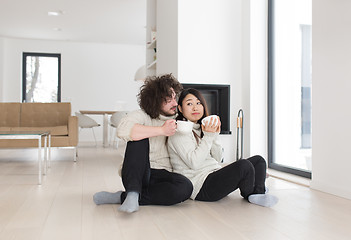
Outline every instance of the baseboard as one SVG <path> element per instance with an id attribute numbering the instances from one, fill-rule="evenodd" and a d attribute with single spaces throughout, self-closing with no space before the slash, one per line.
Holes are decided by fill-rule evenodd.
<path id="1" fill-rule="evenodd" d="M 272 169 L 267 169 L 267 171 L 268 175 L 272 177 L 290 182 L 304 186 L 309 187 L 310 187 L 311 181 L 310 179 L 299 176 L 292 174 L 279 171 Z"/>
<path id="2" fill-rule="evenodd" d="M 348 189 L 341 188 L 333 186 L 328 183 L 312 180 L 310 185 L 311 189 L 312 189 L 327 193 L 340 197 L 345 198 L 351 200 L 351 191 Z"/>

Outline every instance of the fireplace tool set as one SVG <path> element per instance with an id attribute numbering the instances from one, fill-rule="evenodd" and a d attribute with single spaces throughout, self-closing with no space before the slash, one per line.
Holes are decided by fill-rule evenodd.
<path id="1" fill-rule="evenodd" d="M 243 158 L 243 122 L 244 118 L 243 111 L 241 108 L 238 112 L 237 119 L 237 143 L 236 156 L 236 160 L 239 160 Z M 239 152 L 239 144 L 240 146 L 240 155 Z"/>

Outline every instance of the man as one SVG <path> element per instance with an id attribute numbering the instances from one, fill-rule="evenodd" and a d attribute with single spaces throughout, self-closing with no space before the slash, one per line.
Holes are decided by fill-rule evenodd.
<path id="1" fill-rule="evenodd" d="M 185 177 L 179 174 L 173 173 L 166 144 L 167 138 L 175 133 L 176 129 L 176 121 L 174 120 L 177 110 L 177 95 L 182 89 L 181 85 L 171 74 L 168 74 L 157 77 L 151 77 L 146 80 L 138 95 L 138 101 L 141 109 L 130 113 L 126 117 L 122 119 L 117 129 L 117 133 L 118 137 L 128 142 L 126 149 L 125 156 L 122 168 L 122 179 L 126 192 L 119 191 L 115 193 L 103 192 L 95 193 L 94 200 L 95 204 L 118 203 L 123 203 L 118 210 L 129 213 L 138 211 L 139 205 L 171 205 L 179 203 L 189 198 L 193 189 L 191 182 Z"/>

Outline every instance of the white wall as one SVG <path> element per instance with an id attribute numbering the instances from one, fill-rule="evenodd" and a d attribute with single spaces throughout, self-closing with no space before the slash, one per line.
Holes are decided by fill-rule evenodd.
<path id="1" fill-rule="evenodd" d="M 242 15 L 241 22 L 242 28 L 240 33 L 242 41 L 241 46 L 241 59 L 242 65 L 241 69 L 242 73 L 242 79 L 240 83 L 241 88 L 241 108 L 243 111 L 243 130 L 244 134 L 243 149 L 243 158 L 251 156 L 251 146 L 250 142 L 251 128 L 251 100 L 250 96 L 251 80 L 251 63 L 250 65 L 251 57 L 251 41 L 250 43 L 251 35 L 251 20 L 252 16 L 250 8 L 251 6 L 251 1 L 242 1 Z"/>
<path id="2" fill-rule="evenodd" d="M 313 166 L 312 181 L 311 187 L 326 192 L 351 199 L 351 190 L 350 186 L 351 180 L 351 149 L 350 145 L 351 127 L 351 109 L 350 104 L 351 80 L 351 49 L 350 45 L 351 39 L 351 32 L 349 31 L 351 24 L 351 17 L 350 13 L 351 5 L 351 1 L 339 0 L 313 0 L 313 26 L 312 30 L 313 34 L 313 63 L 312 104 L 313 108 L 312 117 L 313 134 L 312 135 L 312 162 Z"/>
<path id="3" fill-rule="evenodd" d="M 169 0 L 165 1 L 159 0 L 157 3 L 157 19 L 160 21 L 157 21 L 157 36 L 158 40 L 157 45 L 157 67 L 156 74 L 158 75 L 172 73 L 176 77 L 178 77 L 178 0 Z M 182 16 L 179 17 L 182 18 Z"/>
<path id="4" fill-rule="evenodd" d="M 0 38 L 0 102 L 3 97 L 3 93 L 4 87 L 3 88 L 4 74 L 4 61 L 3 63 L 4 55 L 4 39 L 2 38 Z"/>
<path id="5" fill-rule="evenodd" d="M 267 15 L 267 0 L 250 0 L 248 1 L 242 1 L 242 32 L 241 30 L 242 43 L 241 47 L 242 51 L 242 108 L 244 112 L 244 157 L 256 155 L 262 155 L 268 163 L 268 122 L 267 117 L 268 113 L 267 88 Z"/>
<path id="6" fill-rule="evenodd" d="M 134 75 L 136 70 L 145 63 L 145 46 L 114 44 L 106 44 L 84 43 L 49 41 L 43 41 L 16 39 L 8 39 L 4 38 L 2 48 L 0 43 L 0 57 L 7 60 L 0 66 L 0 70 L 5 68 L 3 85 L 1 89 L 2 94 L 0 101 L 5 102 L 20 102 L 22 97 L 22 52 L 38 52 L 61 53 L 61 85 L 61 99 L 63 103 L 67 101 L 72 103 L 72 115 L 75 111 L 84 110 L 117 110 L 117 107 L 129 110 L 133 110 L 138 108 L 136 98 L 141 82 L 134 82 Z M 82 131 L 80 137 L 80 141 L 94 141 L 92 135 L 91 131 Z M 102 141 L 102 128 L 96 130 L 97 140 Z M 92 117 L 102 124 L 102 117 L 96 116 Z"/>
<path id="7" fill-rule="evenodd" d="M 232 135 L 221 135 L 221 141 L 225 151 L 225 161 L 235 160 L 236 138 L 236 115 L 239 108 L 241 108 L 241 82 L 242 78 L 241 61 L 241 31 L 242 27 L 241 22 L 241 0 L 194 0 L 192 1 L 178 1 L 178 78 L 180 82 L 187 83 L 230 84 L 231 88 L 231 127 Z"/>
<path id="8" fill-rule="evenodd" d="M 248 91 L 245 91 L 247 99 L 249 94 L 250 111 L 249 120 L 249 130 L 250 136 L 247 145 L 250 146 L 250 156 L 255 155 L 262 155 L 268 162 L 268 146 L 267 142 L 268 136 L 268 107 L 267 84 L 267 29 L 267 0 L 251 0 L 249 9 L 250 23 L 250 30 L 249 38 L 250 48 L 249 57 L 250 87 Z"/>

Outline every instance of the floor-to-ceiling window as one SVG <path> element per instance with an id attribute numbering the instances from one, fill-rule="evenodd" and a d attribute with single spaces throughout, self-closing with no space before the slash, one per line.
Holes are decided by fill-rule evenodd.
<path id="1" fill-rule="evenodd" d="M 312 36 L 311 32 L 312 24 L 312 0 L 269 0 L 269 51 L 269 139 L 269 167 L 307 177 L 311 177 L 312 166 L 311 165 L 311 136 L 312 132 L 311 119 L 311 115 L 312 107 L 311 103 L 312 71 L 311 67 L 312 59 Z"/>
<path id="2" fill-rule="evenodd" d="M 22 71 L 23 78 L 22 101 L 25 102 L 61 102 L 61 85 L 60 80 L 61 72 L 61 62 L 61 54 L 35 53 L 30 53 L 26 52 L 28 53 L 23 53 L 23 73 Z"/>

